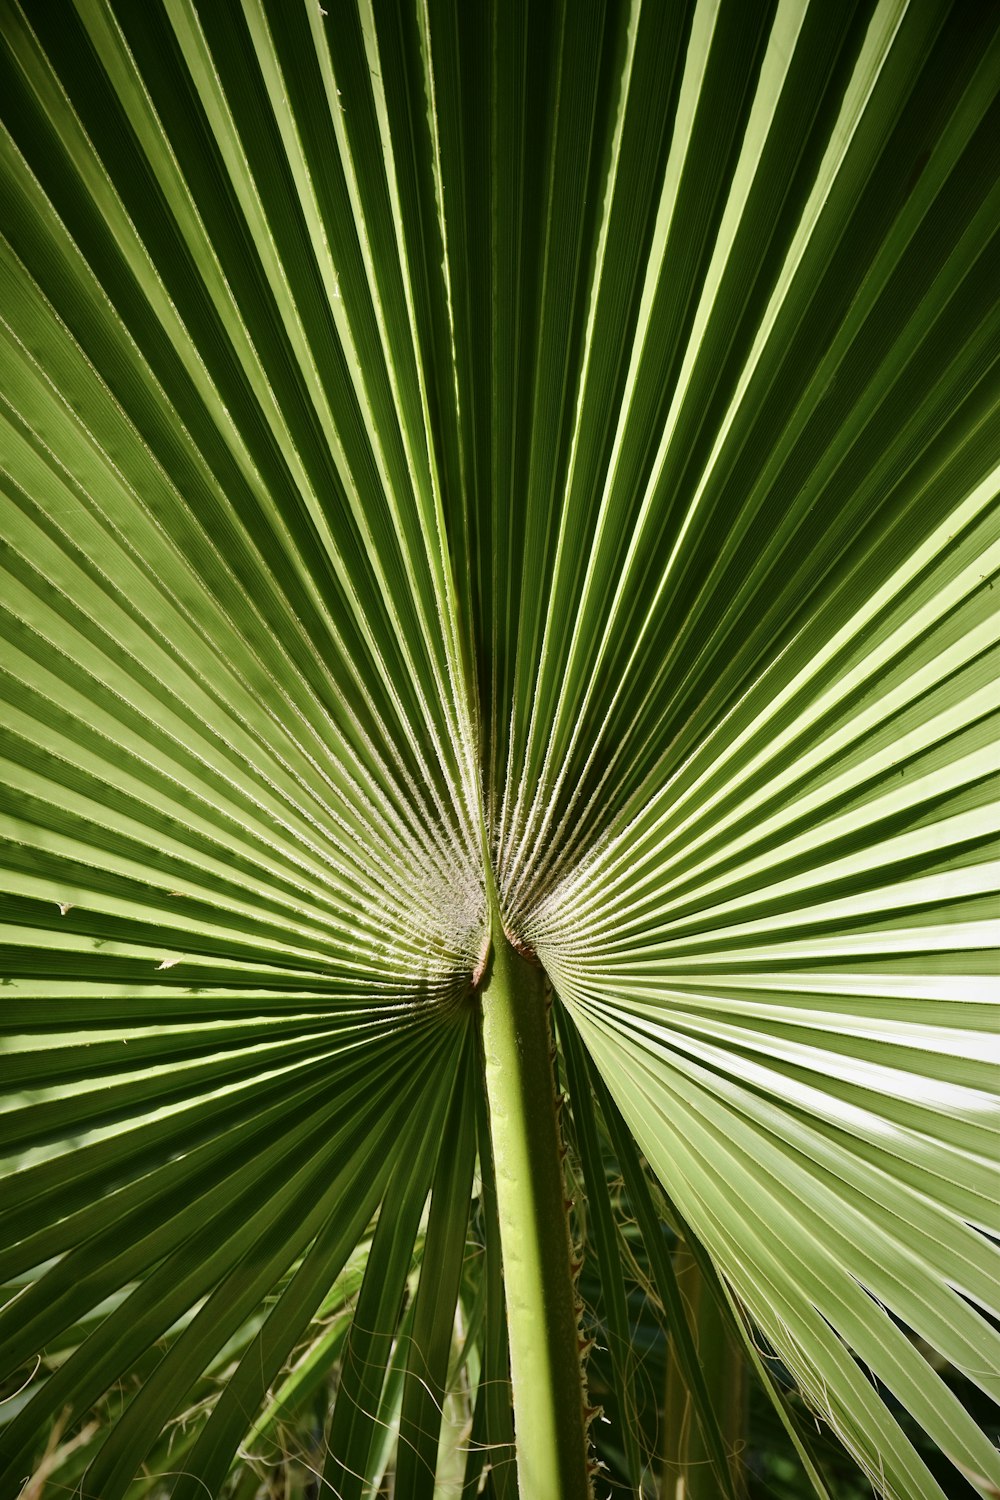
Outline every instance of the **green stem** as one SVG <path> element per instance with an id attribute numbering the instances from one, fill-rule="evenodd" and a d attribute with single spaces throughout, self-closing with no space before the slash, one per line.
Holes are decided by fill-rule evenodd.
<path id="1" fill-rule="evenodd" d="M 580 1360 L 568 1215 L 565 1201 L 551 1049 L 552 1044 L 542 970 L 515 952 L 494 916 L 493 949 L 482 989 L 483 1044 L 507 1305 L 519 1490 L 524 1500 L 589 1500 L 585 1400 Z"/>
<path id="2" fill-rule="evenodd" d="M 729 1322 L 707 1286 L 696 1261 L 688 1249 L 682 1247 L 674 1254 L 678 1287 L 685 1300 L 695 1330 L 698 1356 L 730 1459 L 731 1479 L 735 1495 L 745 1494 L 746 1383 L 744 1358 Z M 662 1491 L 664 1500 L 716 1500 L 720 1490 L 710 1451 L 693 1412 L 690 1394 L 677 1360 L 670 1354 L 664 1412 L 665 1450 Z"/>

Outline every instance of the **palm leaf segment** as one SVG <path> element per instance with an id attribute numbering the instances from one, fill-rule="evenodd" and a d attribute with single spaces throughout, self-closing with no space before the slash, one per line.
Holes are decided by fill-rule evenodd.
<path id="1" fill-rule="evenodd" d="M 39 1350 L 76 1347 L 8 1405 L 1 1494 L 14 1495 L 57 1422 L 77 1422 L 116 1381 L 142 1380 L 91 1464 L 82 1493 L 118 1497 L 240 1329 L 257 1329 L 207 1420 L 186 1426 L 170 1461 L 179 1495 L 214 1493 L 278 1373 L 383 1204 L 352 1348 L 357 1378 L 333 1414 L 330 1491 L 360 1494 L 390 1420 L 406 1494 L 431 1493 L 481 1114 L 468 993 L 486 932 L 488 860 L 510 935 L 537 954 L 594 1071 L 695 1238 L 808 1397 L 888 1496 L 941 1495 L 881 1397 L 891 1392 L 965 1471 L 1000 1484 L 996 1454 L 908 1336 L 910 1330 L 995 1397 L 999 1389 L 997 1007 L 990 993 L 996 815 L 998 480 L 997 130 L 1000 41 L 992 7 L 885 4 L 344 5 L 77 3 L 4 8 L 3 462 L 5 893 L 3 1027 L 9 1038 L 2 1271 L 14 1297 L 0 1319 L 8 1370 L 29 1370 Z M 486 1265 L 465 1357 L 480 1391 L 470 1483 L 489 1457 L 497 1493 L 511 1493 L 498 1244 L 486 1213 Z M 426 1194 L 435 1277 L 420 1280 L 396 1381 L 392 1341 Z M 477 1201 L 492 1204 L 487 1151 Z"/>

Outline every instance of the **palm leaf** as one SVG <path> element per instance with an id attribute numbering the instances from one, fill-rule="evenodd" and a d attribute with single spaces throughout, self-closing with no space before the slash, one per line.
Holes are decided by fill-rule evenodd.
<path id="1" fill-rule="evenodd" d="M 893 1413 L 904 1407 L 984 1494 L 1000 1484 L 995 1448 L 922 1352 L 929 1348 L 994 1400 L 1000 1399 L 996 932 L 998 436 L 1000 28 L 992 8 L 898 0 L 480 5 L 167 0 L 22 6 L 3 0 L 2 499 L 4 1215 L 0 1241 L 5 1391 L 0 1496 L 59 1466 L 83 1494 L 253 1492 L 234 1455 L 301 1358 L 334 1403 L 317 1483 L 362 1494 L 391 1462 L 415 1495 L 457 1469 L 440 1417 L 461 1365 L 471 1414 L 465 1492 L 514 1493 L 502 1266 L 504 1176 L 494 1177 L 476 1017 L 493 912 L 554 988 L 623 1421 L 634 1408 L 616 1227 L 604 1185 L 608 1130 L 721 1486 L 728 1466 L 642 1170 L 647 1159 L 731 1326 L 771 1350 L 884 1495 L 942 1494 Z M 302 1354 L 355 1247 L 369 1263 L 351 1333 Z M 632 1430 L 609 1434 L 638 1494 L 645 1460 Z"/>

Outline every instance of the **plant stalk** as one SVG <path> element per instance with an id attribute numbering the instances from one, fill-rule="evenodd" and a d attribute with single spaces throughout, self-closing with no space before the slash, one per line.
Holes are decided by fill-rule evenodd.
<path id="1" fill-rule="evenodd" d="M 731 1478 L 735 1495 L 745 1495 L 745 1460 L 747 1388 L 744 1356 L 728 1322 L 705 1282 L 694 1256 L 683 1246 L 674 1253 L 678 1286 L 691 1314 L 701 1365 L 730 1459 Z M 679 1366 L 671 1350 L 664 1408 L 665 1449 L 662 1488 L 663 1500 L 716 1500 L 720 1490 L 711 1455 L 693 1411 L 690 1394 Z"/>
<path id="2" fill-rule="evenodd" d="M 493 947 L 482 986 L 482 1033 L 507 1307 L 519 1491 L 524 1500 L 591 1500 L 588 1470 L 586 1397 L 580 1359 L 574 1276 L 552 1061 L 552 1043 L 542 970 L 514 950 L 494 916 Z"/>

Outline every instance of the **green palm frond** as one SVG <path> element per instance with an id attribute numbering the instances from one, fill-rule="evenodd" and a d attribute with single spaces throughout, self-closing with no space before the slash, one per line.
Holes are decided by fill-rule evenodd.
<path id="1" fill-rule="evenodd" d="M 1000 997 L 997 986 L 1000 399 L 1000 25 L 995 7 L 931 0 L 511 1 L 267 0 L 0 0 L 2 429 L 2 1122 L 0 1499 L 64 1483 L 82 1496 L 253 1496 L 280 1458 L 283 1422 L 305 1423 L 296 1472 L 320 1494 L 434 1496 L 530 1494 L 515 1465 L 507 1313 L 519 1382 L 519 1238 L 546 1238 L 557 1269 L 580 1226 L 603 1310 L 615 1415 L 605 1438 L 631 1494 L 653 1496 L 663 1473 L 642 1432 L 625 1272 L 631 1249 L 606 1187 L 613 1159 L 718 1494 L 743 1483 L 671 1253 L 683 1239 L 714 1312 L 770 1389 L 778 1366 L 884 1496 L 907 1500 L 944 1495 L 910 1438 L 911 1418 L 984 1496 L 1000 1489 L 997 1449 L 935 1364 L 1000 1402 Z M 536 1019 L 553 1007 L 572 1161 L 588 1203 L 567 1220 L 558 1167 L 518 1218 L 496 1076 L 516 1072 L 520 1033 L 490 1029 L 513 993 Z M 523 1119 L 550 1089 L 545 1018 Z M 812 1484 L 824 1482 L 792 1424 Z"/>

